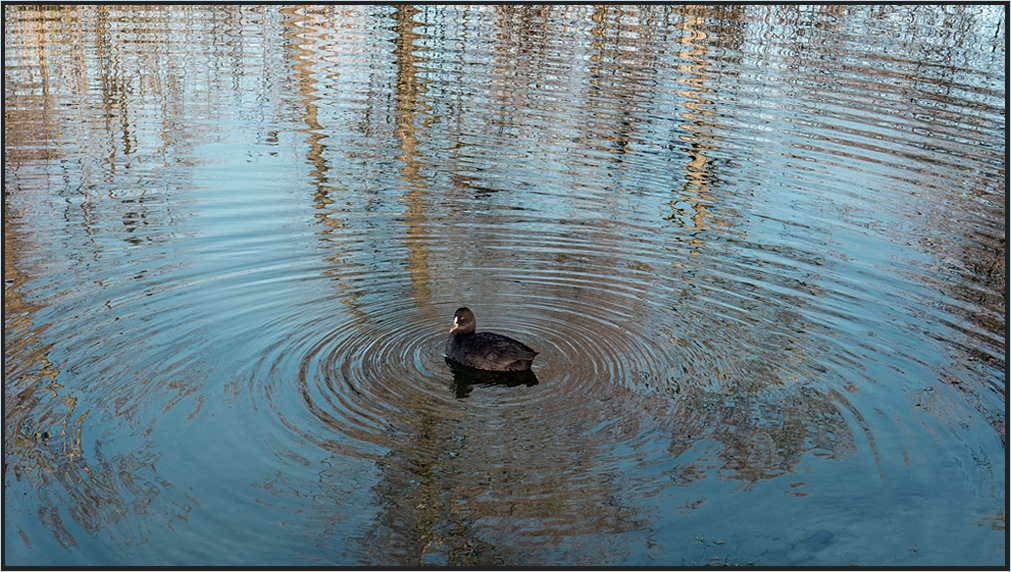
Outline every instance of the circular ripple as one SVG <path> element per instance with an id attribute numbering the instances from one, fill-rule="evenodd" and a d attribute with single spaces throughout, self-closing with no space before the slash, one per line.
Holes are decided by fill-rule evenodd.
<path id="1" fill-rule="evenodd" d="M 586 262 L 610 247 L 605 234 L 590 232 L 579 240 L 566 239 L 564 245 L 555 244 L 549 235 L 539 236 L 543 252 L 563 249 L 577 257 L 581 270 L 562 266 L 517 268 L 509 264 L 486 264 L 477 272 L 462 272 L 461 280 L 477 279 L 461 286 L 471 295 L 438 294 L 423 302 L 403 293 L 408 286 L 403 277 L 391 272 L 370 277 L 368 295 L 325 299 L 311 305 L 328 309 L 322 315 L 301 307 L 294 316 L 264 326 L 278 340 L 263 353 L 250 377 L 262 387 L 252 393 L 265 399 L 279 422 L 303 439 L 331 451 L 356 457 L 376 457 L 391 449 L 418 447 L 408 442 L 431 424 L 482 419 L 493 424 L 510 415 L 529 418 L 531 423 L 565 423 L 583 433 L 632 415 L 637 409 L 610 410 L 606 405 L 618 391 L 637 390 L 641 380 L 670 377 L 672 356 L 654 342 L 650 315 L 659 311 L 647 291 L 658 286 L 646 279 L 646 272 L 625 269 L 622 275 L 587 271 Z M 453 370 L 444 359 L 443 348 L 455 308 L 465 305 L 476 311 L 479 331 L 498 331 L 526 342 L 540 353 L 532 366 L 536 383 L 507 383 L 512 377 L 491 375 L 461 393 Z M 349 266 L 341 280 L 354 283 L 356 271 Z M 489 285 L 505 285 L 495 295 L 485 294 Z M 622 264 L 627 266 L 637 258 L 629 253 Z"/>

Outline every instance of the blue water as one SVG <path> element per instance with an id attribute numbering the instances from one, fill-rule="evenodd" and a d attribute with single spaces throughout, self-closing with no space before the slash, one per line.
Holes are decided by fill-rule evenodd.
<path id="1" fill-rule="evenodd" d="M 50 7 L 5 5 L 4 196 L 4 565 L 516 565 L 1006 566 L 1006 8 L 1002 5 L 603 7 L 558 6 Z M 525 383 L 453 370 L 441 354 L 454 309 L 472 307 L 480 329 L 509 334 L 540 352 Z"/>

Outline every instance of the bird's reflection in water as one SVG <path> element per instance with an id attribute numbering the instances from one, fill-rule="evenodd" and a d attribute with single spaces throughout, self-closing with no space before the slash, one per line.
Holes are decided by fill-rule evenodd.
<path id="1" fill-rule="evenodd" d="M 521 371 L 487 371 L 468 367 L 446 358 L 445 362 L 449 365 L 454 377 L 454 388 L 456 398 L 461 399 L 468 397 L 475 386 L 486 386 L 495 385 L 508 387 L 525 386 L 530 387 L 539 383 L 535 373 L 531 370 Z"/>

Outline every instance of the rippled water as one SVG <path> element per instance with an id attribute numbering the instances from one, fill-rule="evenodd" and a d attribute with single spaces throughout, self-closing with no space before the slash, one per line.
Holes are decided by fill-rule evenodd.
<path id="1" fill-rule="evenodd" d="M 1006 6 L 435 7 L 21 7 L 4 5 L 4 559 L 6 565 L 706 564 L 813 565 L 1006 565 Z M 541 353 L 527 377 L 483 376 L 450 367 L 441 354 L 454 309 L 474 308 L 479 328 L 516 336 Z"/>

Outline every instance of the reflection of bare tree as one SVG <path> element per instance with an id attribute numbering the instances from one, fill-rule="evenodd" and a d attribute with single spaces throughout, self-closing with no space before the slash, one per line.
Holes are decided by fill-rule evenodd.
<path id="1" fill-rule="evenodd" d="M 320 66 L 328 60 L 327 49 L 331 48 L 324 39 L 329 25 L 347 20 L 354 21 L 354 17 L 346 12 L 338 14 L 339 6 L 313 7 L 282 7 L 284 34 L 291 52 L 288 56 L 295 78 L 296 92 L 303 109 L 300 119 L 305 126 L 306 143 L 310 146 L 306 156 L 312 167 L 313 202 L 318 210 L 317 219 L 324 228 L 320 233 L 322 241 L 326 242 L 334 252 L 327 260 L 339 268 L 353 263 L 337 248 L 341 241 L 330 238 L 346 229 L 346 223 L 341 214 L 347 209 L 337 202 L 342 199 L 342 185 L 330 178 L 331 163 L 328 159 L 328 130 L 332 128 L 320 117 L 321 109 L 317 102 L 322 98 L 317 94 L 322 90 L 320 75 L 335 77 L 340 81 L 339 70 L 330 73 Z M 346 289 L 343 300 L 354 314 L 363 315 L 353 302 L 360 293 Z M 344 288 L 343 282 L 336 281 L 336 288 Z"/>
<path id="2" fill-rule="evenodd" d="M 841 395 L 814 391 L 805 377 L 818 377 L 818 372 L 808 367 L 804 337 L 786 333 L 804 330 L 798 309 L 806 304 L 801 281 L 761 270 L 761 264 L 736 267 L 739 281 L 756 284 L 780 284 L 779 294 L 767 291 L 740 299 L 748 326 L 709 315 L 702 322 L 719 327 L 700 336 L 693 320 L 679 321 L 676 326 L 660 325 L 686 354 L 677 360 L 687 368 L 675 398 L 687 408 L 673 418 L 671 453 L 679 457 L 701 439 L 721 443 L 719 456 L 701 465 L 692 460 L 679 468 L 679 482 L 689 482 L 705 475 L 708 469 L 718 469 L 722 476 L 750 483 L 790 472 L 805 453 L 814 449 L 834 458 L 855 451 L 853 432 L 848 423 L 848 404 Z M 672 25 L 647 27 L 652 32 L 640 35 L 637 53 L 658 54 L 670 52 L 670 42 L 677 46 L 675 93 L 682 97 L 678 139 L 689 158 L 668 220 L 679 222 L 688 233 L 689 258 L 699 257 L 695 284 L 725 288 L 721 280 L 708 277 L 704 265 L 711 255 L 704 241 L 715 229 L 732 234 L 730 213 L 734 212 L 722 195 L 712 191 L 720 186 L 720 166 L 709 157 L 720 149 L 719 118 L 713 108 L 720 79 L 710 73 L 713 46 L 733 46 L 743 43 L 739 9 L 683 6 L 671 9 L 667 14 L 639 16 L 674 20 Z M 651 82 L 611 80 L 600 85 L 607 99 L 642 106 L 656 98 Z M 607 74 L 624 78 L 649 77 L 649 70 L 666 64 L 646 57 L 633 63 L 623 62 L 623 74 Z M 609 35 L 607 15 L 595 17 L 602 46 Z M 594 62 L 616 67 L 618 45 Z M 696 339 L 710 340 L 703 354 L 691 350 Z M 709 388 L 701 379 L 720 380 Z M 735 196 L 734 209 L 746 206 Z M 664 30 L 677 30 L 679 36 L 667 36 Z M 608 90 L 626 90 L 622 96 Z"/>
<path id="3" fill-rule="evenodd" d="M 429 186 L 440 176 L 488 205 L 522 189 L 509 188 L 514 166 L 472 138 L 487 125 L 503 151 L 513 142 L 531 145 L 515 155 L 533 172 L 545 166 L 536 157 L 542 143 L 567 175 L 585 168 L 584 181 L 608 180 L 594 203 L 605 211 L 596 227 L 568 224 L 587 214 L 573 207 L 550 224 L 558 249 L 528 263 L 533 269 L 598 279 L 606 268 L 629 292 L 589 291 L 597 305 L 623 309 L 636 324 L 657 325 L 655 339 L 682 369 L 653 380 L 658 396 L 641 396 L 635 380 L 599 379 L 614 395 L 606 406 L 587 400 L 564 427 L 538 426 L 531 415 L 502 409 L 463 420 L 420 411 L 411 413 L 415 426 L 388 437 L 393 450 L 378 462 L 380 481 L 357 483 L 380 514 L 356 542 L 378 546 L 372 564 L 537 564 L 533 554 L 585 538 L 595 542 L 648 528 L 650 516 L 637 509 L 638 479 L 686 483 L 715 474 L 746 486 L 796 470 L 805 454 L 841 458 L 854 452 L 860 430 L 876 457 L 873 434 L 842 391 L 823 391 L 809 325 L 799 317 L 815 281 L 769 262 L 811 255 L 773 244 L 748 244 L 753 259 L 723 260 L 712 235 L 743 241 L 733 214 L 748 207 L 748 197 L 728 197 L 717 101 L 734 64 L 719 48 L 740 44 L 747 17 L 739 7 L 495 7 L 451 30 L 439 10 L 399 6 L 371 21 L 358 8 L 280 8 L 288 76 L 278 81 L 297 100 L 320 236 L 335 275 L 369 276 L 376 259 L 407 275 L 404 297 L 429 308 L 439 251 L 432 241 L 458 239 L 438 226 L 476 215 L 452 211 Z M 48 485 L 41 521 L 67 547 L 75 543 L 69 522 L 88 532 L 148 509 L 163 492 L 155 473 L 158 455 L 142 444 L 131 454 L 103 459 L 101 441 L 81 442 L 96 414 L 70 385 L 73 366 L 53 356 L 53 342 L 34 316 L 45 310 L 25 295 L 34 267 L 20 255 L 40 251 L 40 238 L 19 228 L 18 192 L 47 187 L 72 239 L 77 260 L 123 255 L 166 240 L 181 208 L 167 185 L 195 162 L 187 147 L 208 137 L 185 122 L 230 106 L 214 99 L 213 91 L 243 73 L 243 9 L 218 8 L 197 31 L 175 27 L 167 43 L 123 42 L 133 32 L 155 39 L 182 18 L 163 9 L 5 8 L 8 37 L 27 54 L 5 69 L 5 444 L 8 482 Z M 1006 321 L 1006 237 L 990 221 L 1005 219 L 1002 149 L 996 149 L 991 173 L 966 173 L 971 192 L 925 199 L 924 212 L 943 213 L 952 205 L 972 217 L 924 216 L 933 233 L 951 238 L 924 247 L 945 263 L 934 285 L 964 307 L 944 310 L 969 322 L 955 348 L 970 365 L 989 375 L 993 388 L 951 380 L 1005 437 L 1002 343 Z M 662 247 L 642 249 L 638 260 L 622 259 L 641 246 L 629 238 L 619 201 L 638 190 L 624 177 L 648 151 L 669 157 L 667 188 L 673 240 L 684 240 L 688 256 L 664 258 Z M 691 288 L 733 291 L 734 317 L 680 315 L 657 293 L 676 280 L 663 271 L 679 263 L 692 268 Z M 506 245 L 518 211 L 499 209 L 464 229 L 490 268 L 517 263 Z M 655 450 L 679 462 L 668 476 L 637 476 L 633 469 L 648 447 L 628 444 L 629 456 L 612 463 L 606 453 L 641 436 L 647 420 L 659 427 Z M 418 44 L 491 29 L 488 53 L 474 52 L 475 36 L 462 37 L 455 68 L 426 60 Z M 186 71 L 196 68 L 183 41 L 212 33 L 215 52 L 207 86 L 187 88 Z M 959 61 L 940 60 L 946 80 L 913 87 L 940 104 L 957 99 Z M 852 8 L 782 9 L 791 22 L 829 12 L 820 39 L 829 43 Z M 355 28 L 394 35 L 349 56 L 333 37 Z M 355 81 L 357 72 L 370 82 L 343 116 L 330 104 L 343 101 L 336 86 Z M 950 45 L 972 22 L 945 12 L 935 27 Z M 361 314 L 362 282 L 336 281 L 352 311 Z M 122 389 L 128 418 L 149 401 L 150 389 Z M 99 197 L 95 173 L 137 181 Z M 323 494 L 341 511 L 349 477 Z M 169 382 L 176 399 L 200 391 L 184 379 Z M 588 37 L 564 37 L 573 10 Z M 455 169 L 436 164 L 442 153 L 471 161 Z M 333 63 L 341 55 L 370 62 L 352 70 Z M 586 546 L 587 564 L 602 553 L 623 554 L 620 544 L 610 551 Z M 576 290 L 541 284 L 546 295 L 569 296 Z M 487 101 L 468 98 L 475 86 L 490 86 Z M 67 140 L 80 140 L 81 156 L 67 156 Z M 663 318 L 648 304 L 628 301 L 663 299 Z M 501 168 L 498 183 L 481 178 L 489 168 Z M 909 98 L 909 113 L 933 112 Z M 667 140 L 650 131 L 658 126 L 671 128 Z M 709 261 L 733 277 L 707 273 Z M 95 244 L 111 236 L 119 250 Z M 356 454 L 333 448 L 334 460 Z"/>
<path id="4" fill-rule="evenodd" d="M 991 221 L 1007 221 L 1006 170 L 1006 148 L 1002 148 L 986 147 L 976 150 L 976 168 L 962 170 L 964 192 L 943 187 L 919 193 L 923 201 L 921 209 L 929 218 L 920 234 L 920 245 L 938 261 L 937 269 L 926 281 L 954 303 L 944 302 L 945 314 L 964 318 L 969 326 L 956 328 L 959 335 L 950 341 L 953 359 L 989 381 L 984 385 L 962 383 L 962 375 L 943 372 L 942 381 L 964 394 L 991 425 L 1006 445 L 1006 400 L 997 397 L 1006 394 L 1007 272 L 1007 228 Z M 1005 118 L 1006 93 L 1001 92 L 965 99 L 963 53 L 937 47 L 959 45 L 986 21 L 959 11 L 923 6 L 911 9 L 914 17 L 904 22 L 903 38 L 930 57 L 917 62 L 907 81 L 891 89 L 904 95 L 910 115 L 929 116 L 940 129 L 949 123 L 965 123 L 958 137 L 974 138 L 973 128 L 984 128 L 984 119 L 969 119 L 961 112 L 970 110 L 972 116 Z M 993 54 L 1007 42 L 1004 20 L 994 19 Z M 919 22 L 937 20 L 938 26 L 924 27 Z M 930 401 L 937 395 L 928 391 L 923 399 Z M 929 147 L 927 153 L 937 152 Z"/>
<path id="5" fill-rule="evenodd" d="M 566 564 L 600 564 L 601 557 L 620 559 L 629 549 L 622 543 L 623 533 L 642 529 L 641 515 L 624 500 L 624 482 L 617 466 L 606 471 L 594 453 L 611 448 L 610 439 L 620 438 L 637 427 L 617 427 L 612 431 L 592 433 L 584 439 L 573 439 L 571 433 L 586 431 L 587 427 L 543 427 L 520 415 L 506 413 L 451 422 L 427 420 L 414 441 L 392 453 L 381 464 L 383 480 L 373 489 L 384 504 L 377 519 L 361 543 L 382 548 L 372 554 L 368 563 L 383 565 L 543 565 L 547 553 L 591 537 L 597 544 L 564 554 Z"/>
<path id="6" fill-rule="evenodd" d="M 10 52 L 5 71 L 6 79 L 5 165 L 10 191 L 19 192 L 22 182 L 45 185 L 65 202 L 56 206 L 71 223 L 66 229 L 91 248 L 71 251 L 70 256 L 100 258 L 104 253 L 94 243 L 104 234 L 122 231 L 121 238 L 134 246 L 165 243 L 176 215 L 168 195 L 174 185 L 158 174 L 159 169 L 186 163 L 179 152 L 196 142 L 177 129 L 186 110 L 174 104 L 181 98 L 175 72 L 182 64 L 164 61 L 159 50 L 131 50 L 114 29 L 116 16 L 106 11 L 76 7 L 51 10 L 32 7 L 16 12 L 9 26 L 25 44 Z M 100 172 L 106 180 L 117 176 L 134 177 L 134 185 L 122 185 L 106 196 L 95 193 L 103 184 L 93 178 Z M 139 18 L 136 32 L 146 34 L 161 30 L 156 19 Z M 69 140 L 78 141 L 78 148 L 51 144 Z M 150 114 L 147 105 L 160 105 L 160 114 Z M 85 115 L 82 111 L 94 108 L 103 112 Z M 65 41 L 66 30 L 74 30 Z M 153 70 L 142 75 L 138 69 Z"/>
<path id="7" fill-rule="evenodd" d="M 81 457 L 80 425 L 88 415 L 75 413 L 77 399 L 62 392 L 63 387 L 56 381 L 60 369 L 47 356 L 53 344 L 43 342 L 40 335 L 45 328 L 36 328 L 31 316 L 41 308 L 32 302 L 28 302 L 19 290 L 27 281 L 18 261 L 19 254 L 30 247 L 22 243 L 27 238 L 19 231 L 18 224 L 11 217 L 11 205 L 4 201 L 4 277 L 6 284 L 4 300 L 4 438 L 5 466 L 18 479 L 39 479 L 42 475 L 53 473 L 60 459 L 51 455 L 59 450 L 71 461 Z"/>
<path id="8" fill-rule="evenodd" d="M 704 152 L 711 149 L 709 141 L 715 139 L 712 126 L 707 119 L 715 115 L 708 108 L 712 103 L 705 86 L 708 49 L 705 42 L 710 37 L 700 29 L 706 17 L 695 13 L 692 7 L 681 7 L 683 21 L 676 26 L 686 34 L 676 40 L 689 49 L 681 51 L 681 58 L 687 62 L 676 67 L 683 75 L 677 80 L 686 86 L 677 92 L 686 98 L 682 104 L 689 110 L 681 114 L 686 121 L 680 126 L 689 132 L 679 137 L 689 145 L 685 149 L 692 157 L 685 169 L 685 176 L 681 196 L 671 202 L 673 206 L 683 201 L 690 203 L 694 212 L 691 218 L 693 230 L 705 232 L 710 216 L 707 205 L 712 203 L 713 199 L 709 192 L 713 175 L 707 168 L 708 159 Z M 701 237 L 698 233 L 691 238 L 692 248 L 699 248 Z"/>
<path id="9" fill-rule="evenodd" d="M 307 143 L 310 149 L 306 156 L 314 168 L 312 175 L 316 182 L 316 194 L 317 202 L 325 206 L 329 201 L 327 194 L 331 190 L 327 185 L 328 180 L 327 175 L 328 167 L 325 155 L 326 148 L 323 142 L 326 138 L 323 125 L 319 122 L 319 109 L 315 74 L 316 54 L 314 50 L 315 36 L 312 18 L 303 14 L 301 9 L 294 7 L 285 7 L 280 10 L 286 19 L 281 23 L 288 29 L 284 34 L 292 53 L 288 56 L 296 77 L 295 91 L 299 96 L 304 109 L 301 119 L 306 124 Z"/>
<path id="10" fill-rule="evenodd" d="M 670 450 L 673 457 L 680 457 L 700 442 L 711 440 L 720 445 L 716 458 L 689 458 L 678 466 L 674 480 L 677 485 L 686 485 L 698 479 L 715 476 L 708 472 L 714 469 L 719 477 L 738 480 L 742 487 L 749 487 L 759 481 L 795 472 L 803 457 L 810 452 L 830 458 L 841 459 L 856 452 L 854 429 L 847 418 L 853 413 L 846 399 L 836 392 L 823 393 L 803 385 L 788 385 L 757 391 L 737 384 L 732 390 L 717 394 L 693 390 L 685 397 L 686 414 L 674 417 L 673 439 Z"/>
<path id="11" fill-rule="evenodd" d="M 454 510 L 461 499 L 452 489 L 452 481 L 443 481 L 439 459 L 446 454 L 440 428 L 446 426 L 443 420 L 426 417 L 411 443 L 397 455 L 418 456 L 398 465 L 408 469 L 405 475 L 384 464 L 384 480 L 375 489 L 385 506 L 380 520 L 387 525 L 377 546 L 385 547 L 376 553 L 377 561 L 402 565 L 419 565 L 433 563 L 429 558 L 441 553 L 446 560 L 436 562 L 445 565 L 501 564 L 493 548 L 473 536 L 469 519 Z M 425 90 L 420 78 L 415 43 L 419 37 L 413 17 L 419 10 L 409 7 L 398 7 L 393 15 L 396 38 L 396 125 L 394 134 L 400 142 L 400 158 L 404 163 L 400 170 L 407 192 L 404 198 L 408 206 L 405 222 L 408 226 L 404 241 L 408 250 L 407 267 L 411 275 L 415 299 L 424 307 L 428 307 L 428 257 L 425 245 L 425 187 L 420 171 L 416 117 L 420 94 Z"/>
<path id="12" fill-rule="evenodd" d="M 362 543 L 379 547 L 372 556 L 371 564 L 421 565 L 426 564 L 458 565 L 463 564 L 491 565 L 524 562 L 524 555 L 512 547 L 524 544 L 515 538 L 501 538 L 510 529 L 514 535 L 535 535 L 536 526 L 545 526 L 561 537 L 576 537 L 603 532 L 618 532 L 629 528 L 628 509 L 623 508 L 610 477 L 580 468 L 593 466 L 578 449 L 559 454 L 558 462 L 569 469 L 560 471 L 558 465 L 543 466 L 542 449 L 558 445 L 538 427 L 501 420 L 507 427 L 497 432 L 480 423 L 472 427 L 426 415 L 416 433 L 397 446 L 382 464 L 383 480 L 373 488 L 382 507 L 378 519 Z M 401 175 L 406 184 L 408 265 L 419 302 L 427 299 L 427 253 L 424 247 L 425 189 L 419 170 L 422 165 L 417 159 L 418 123 L 416 117 L 419 94 L 423 92 L 414 44 L 418 36 L 412 10 L 401 8 L 393 16 L 397 33 L 396 136 L 400 143 Z M 512 434 L 516 440 L 546 441 L 541 445 L 502 450 L 496 440 L 502 434 Z M 535 485 L 541 493 L 528 490 Z"/>
<path id="13" fill-rule="evenodd" d="M 407 248 L 407 267 L 410 274 L 414 297 L 420 308 L 428 308 L 431 295 L 428 288 L 429 279 L 428 256 L 426 241 L 428 235 L 425 199 L 427 192 L 421 169 L 424 165 L 419 159 L 417 130 L 417 119 L 420 96 L 425 92 L 424 82 L 419 73 L 419 65 L 422 61 L 416 53 L 415 42 L 420 38 L 413 17 L 419 10 L 399 5 L 394 15 L 397 36 L 395 53 L 397 74 L 396 89 L 396 126 L 395 135 L 400 142 L 400 158 L 404 163 L 400 170 L 406 192 L 404 199 L 408 206 L 405 221 L 407 227 L 404 242 Z"/>
<path id="14" fill-rule="evenodd" d="M 157 256 L 145 247 L 165 245 L 179 216 L 169 191 L 184 180 L 191 162 L 185 151 L 201 137 L 179 127 L 190 112 L 184 104 L 177 71 L 188 65 L 183 54 L 166 54 L 157 43 L 131 43 L 131 33 L 165 40 L 164 18 L 170 8 L 128 8 L 5 6 L 4 228 L 5 324 L 4 336 L 5 491 L 28 484 L 38 493 L 39 521 L 67 549 L 79 543 L 78 532 L 94 535 L 123 519 L 159 513 L 159 524 L 190 508 L 180 505 L 151 509 L 165 498 L 149 441 L 126 453 L 109 454 L 102 440 L 86 437 L 87 428 L 147 432 L 138 404 L 156 394 L 174 400 L 193 395 L 198 388 L 174 379 L 163 386 L 147 378 L 116 388 L 117 376 L 96 374 L 116 370 L 118 357 L 137 350 L 137 344 L 123 336 L 102 340 L 100 351 L 91 335 L 94 324 L 108 314 L 104 299 L 82 301 L 75 290 L 82 283 L 101 283 L 105 293 L 135 289 L 147 279 L 146 270 L 124 272 L 131 262 Z M 39 321 L 36 317 L 62 304 L 74 311 Z M 94 411 L 92 404 L 111 394 L 118 398 L 105 409 Z M 39 302 L 41 290 L 66 288 L 45 304 Z M 123 33 L 123 11 L 145 11 L 130 18 L 131 31 Z M 136 543 L 145 542 L 143 526 L 130 526 Z M 26 540 L 32 539 L 32 524 L 19 530 Z M 64 274 L 77 282 L 62 282 Z"/>
<path id="15" fill-rule="evenodd" d="M 55 343 L 44 341 L 46 327 L 33 324 L 33 315 L 43 308 L 26 300 L 20 290 L 26 283 L 19 254 L 34 250 L 13 218 L 11 204 L 4 202 L 4 276 L 6 285 L 4 299 L 4 452 L 5 495 L 16 481 L 28 483 L 45 498 L 39 501 L 39 521 L 64 548 L 71 549 L 79 543 L 71 531 L 75 525 L 91 536 L 122 519 L 147 514 L 163 488 L 156 478 L 156 455 L 143 448 L 129 455 L 103 460 L 101 443 L 85 445 L 82 441 L 82 428 L 89 419 L 91 410 L 79 411 L 77 392 L 60 381 L 62 366 L 51 361 L 48 355 Z M 30 538 L 14 520 L 7 525 L 17 528 L 26 539 Z"/>
<path id="16" fill-rule="evenodd" d="M 956 168 L 964 159 L 964 149 L 945 137 L 918 139 L 914 135 L 933 129 L 943 133 L 956 123 L 960 132 L 950 138 L 974 138 L 975 130 L 986 131 L 986 117 L 1003 117 L 1004 94 L 966 83 L 963 58 L 980 56 L 980 51 L 951 50 L 971 38 L 986 48 L 981 31 L 994 27 L 992 52 L 996 52 L 1005 32 L 998 17 L 987 21 L 986 12 L 927 6 L 911 7 L 898 19 L 893 7 L 820 6 L 815 9 L 792 6 L 773 11 L 772 16 L 786 26 L 781 42 L 789 46 L 797 67 L 810 74 L 819 69 L 819 59 L 848 53 L 847 39 L 836 31 L 846 22 L 861 20 L 901 37 L 905 52 L 918 55 L 895 66 L 875 66 L 860 62 L 839 66 L 845 72 L 833 84 L 834 89 L 860 93 L 871 78 L 887 112 L 901 118 L 910 138 L 904 142 L 911 170 L 930 170 L 930 164 L 941 159 Z M 970 327 L 953 326 L 956 336 L 948 342 L 953 363 L 983 379 L 998 380 L 1006 373 L 1005 339 L 1007 307 L 1006 232 L 992 222 L 1006 219 L 1006 149 L 984 146 L 974 152 L 973 169 L 961 169 L 960 191 L 948 180 L 936 182 L 926 175 L 907 191 L 910 207 L 926 219 L 911 235 L 919 236 L 918 248 L 934 259 L 933 267 L 911 274 L 909 278 L 936 290 L 945 315 L 965 317 Z M 939 380 L 954 387 L 993 427 L 1003 442 L 1006 438 L 1004 389 L 998 382 L 981 385 L 962 382 L 964 375 L 941 371 Z M 862 129 L 837 126 L 836 131 L 847 146 L 872 153 L 882 151 Z M 832 115 L 809 102 L 805 102 L 811 116 Z M 919 397 L 927 404 L 938 395 L 929 390 Z M 965 92 L 979 92 L 966 98 Z"/>
<path id="17" fill-rule="evenodd" d="M 442 420 L 426 419 L 412 441 L 380 465 L 383 479 L 373 489 L 377 497 L 382 500 L 382 508 L 368 535 L 360 540 L 364 546 L 377 546 L 369 560 L 369 565 L 500 565 L 509 562 L 497 547 L 481 538 L 473 516 L 468 514 L 467 505 L 472 492 L 453 470 L 452 459 L 458 454 L 459 442 Z"/>

